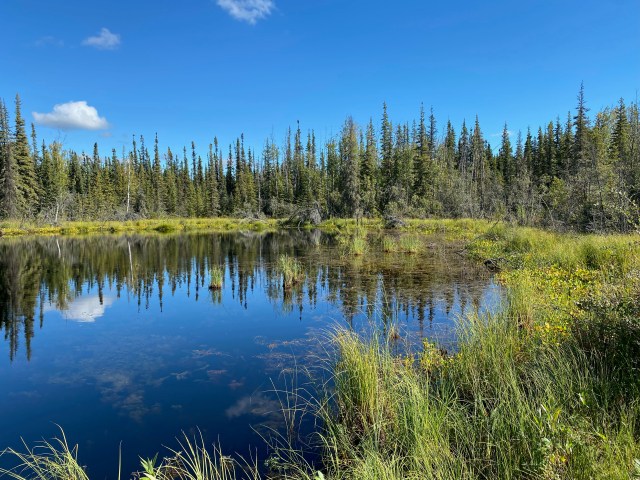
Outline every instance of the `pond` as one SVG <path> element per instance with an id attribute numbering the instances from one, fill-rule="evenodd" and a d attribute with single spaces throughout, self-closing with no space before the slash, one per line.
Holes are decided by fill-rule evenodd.
<path id="1" fill-rule="evenodd" d="M 145 235 L 0 239 L 0 327 L 5 335 L 0 347 L 0 448 L 21 446 L 21 437 L 28 445 L 60 435 L 59 424 L 72 444 L 79 444 L 79 458 L 92 478 L 117 478 L 118 452 L 122 444 L 123 474 L 139 469 L 139 457 L 168 454 L 165 446 L 178 447 L 175 437 L 200 431 L 208 444 L 219 442 L 224 452 L 266 457 L 262 429 L 282 427 L 281 405 L 275 389 L 285 388 L 298 379 L 299 371 L 325 365 L 329 347 L 326 336 L 336 325 L 363 331 L 397 329 L 400 333 L 399 348 L 418 344 L 423 336 L 440 343 L 444 348 L 455 349 L 455 322 L 467 309 L 496 309 L 502 292 L 485 268 L 459 254 L 457 246 L 434 237 L 425 237 L 420 254 L 383 253 L 380 238 L 371 237 L 371 250 L 361 257 L 347 256 L 331 236 L 314 230 L 272 233 Z M 306 280 L 286 290 L 276 264 L 283 253 L 297 258 L 303 266 Z M 218 290 L 209 290 L 211 268 L 224 268 L 223 287 Z"/>

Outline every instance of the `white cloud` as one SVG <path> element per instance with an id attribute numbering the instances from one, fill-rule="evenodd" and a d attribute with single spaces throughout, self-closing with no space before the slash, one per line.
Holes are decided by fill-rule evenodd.
<path id="1" fill-rule="evenodd" d="M 121 41 L 120 35 L 112 33 L 108 28 L 102 28 L 99 34 L 95 36 L 91 36 L 82 41 L 82 45 L 89 46 L 105 50 L 111 50 L 116 48 L 120 45 Z"/>
<path id="2" fill-rule="evenodd" d="M 52 112 L 48 113 L 43 113 L 33 112 L 33 117 L 37 123 L 44 126 L 66 130 L 78 129 L 93 130 L 102 130 L 106 129 L 110 126 L 105 118 L 99 116 L 96 108 L 88 105 L 86 101 L 75 101 L 55 105 Z"/>
<path id="3" fill-rule="evenodd" d="M 217 5 L 229 13 L 234 18 L 241 21 L 245 21 L 250 24 L 255 24 L 260 19 L 267 17 L 275 7 L 275 4 L 273 0 L 217 0 Z"/>
<path id="4" fill-rule="evenodd" d="M 93 323 L 97 319 L 103 316 L 107 307 L 111 306 L 116 299 L 109 297 L 104 297 L 101 304 L 99 296 L 95 295 L 96 296 L 80 297 L 75 299 L 69 303 L 66 309 L 59 311 L 64 319 L 84 323 Z M 45 306 L 44 311 L 55 311 L 57 308 L 50 306 Z"/>

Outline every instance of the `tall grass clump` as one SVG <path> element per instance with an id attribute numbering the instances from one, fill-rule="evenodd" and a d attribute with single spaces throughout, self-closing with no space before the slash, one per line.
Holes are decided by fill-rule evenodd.
<path id="1" fill-rule="evenodd" d="M 406 253 L 414 254 L 420 252 L 423 247 L 423 242 L 419 235 L 403 235 L 400 239 L 398 243 L 398 251 Z"/>
<path id="2" fill-rule="evenodd" d="M 303 266 L 296 258 L 286 255 L 280 255 L 278 259 L 278 272 L 282 275 L 283 285 L 286 290 L 303 281 L 305 276 Z"/>
<path id="3" fill-rule="evenodd" d="M 178 441 L 179 449 L 170 449 L 171 454 L 163 459 L 160 464 L 156 465 L 156 458 L 150 459 L 141 459 L 141 464 L 143 471 L 139 473 L 142 480 L 255 480 L 261 478 L 259 473 L 257 464 L 242 460 L 238 461 L 222 454 L 220 447 L 214 445 L 211 452 L 207 449 L 201 433 L 192 439 L 185 434 L 183 439 Z"/>
<path id="4" fill-rule="evenodd" d="M 472 316 L 461 326 L 459 350 L 452 357 L 430 346 L 416 357 L 399 358 L 382 339 L 365 340 L 351 332 L 338 332 L 334 337 L 337 353 L 333 379 L 335 386 L 332 401 L 321 404 L 318 413 L 326 427 L 323 434 L 324 466 L 329 478 L 343 479 L 360 478 L 437 478 L 441 479 L 476 478 L 632 478 L 640 451 L 637 432 L 638 402 L 631 397 L 615 406 L 601 404 L 603 384 L 601 376 L 594 374 L 592 360 L 573 343 L 542 346 L 528 333 L 513 321 L 508 307 L 504 312 L 491 316 Z"/>
<path id="5" fill-rule="evenodd" d="M 398 244 L 397 240 L 393 237 L 389 235 L 385 235 L 382 240 L 382 248 L 384 252 L 388 253 L 397 252 L 398 250 Z"/>
<path id="6" fill-rule="evenodd" d="M 224 275 L 224 271 L 222 267 L 218 266 L 214 266 L 211 270 L 211 278 L 210 282 L 209 289 L 214 290 L 218 290 L 222 288 L 223 284 Z"/>
<path id="7" fill-rule="evenodd" d="M 349 250 L 350 253 L 355 256 L 360 256 L 365 254 L 368 249 L 368 245 L 367 241 L 366 236 L 356 235 L 352 238 Z"/>
<path id="8" fill-rule="evenodd" d="M 170 454 L 158 462 L 157 456 L 151 459 L 141 459 L 142 471 L 135 473 L 133 477 L 146 480 L 256 480 L 260 478 L 257 462 L 241 458 L 237 459 L 223 455 L 219 446 L 213 446 L 210 452 L 207 448 L 201 433 L 192 439 L 185 434 L 183 439 L 178 441 L 178 449 L 169 449 Z M 0 453 L 0 460 L 7 455 L 12 456 L 19 462 L 16 467 L 9 469 L 0 466 L 0 477 L 6 476 L 16 480 L 89 480 L 84 468 L 78 462 L 78 446 L 70 447 L 61 428 L 62 437 L 51 442 L 44 441 L 32 449 L 25 445 L 25 452 L 8 449 Z M 117 478 L 122 478 L 120 470 Z"/>
<path id="9" fill-rule="evenodd" d="M 367 236 L 367 230 L 361 227 L 357 227 L 346 232 L 339 234 L 337 237 L 338 243 L 342 249 L 345 255 L 354 256 L 362 256 L 369 250 L 369 246 Z"/>
<path id="10" fill-rule="evenodd" d="M 0 466 L 0 477 L 5 476 L 18 480 L 89 480 L 84 468 L 78 463 L 78 446 L 69 447 L 64 431 L 61 430 L 61 438 L 57 438 L 50 442 L 44 440 L 31 449 L 25 443 L 25 451 L 21 452 L 10 448 L 0 452 L 0 464 L 3 457 L 10 456 L 19 464 L 10 470 Z"/>

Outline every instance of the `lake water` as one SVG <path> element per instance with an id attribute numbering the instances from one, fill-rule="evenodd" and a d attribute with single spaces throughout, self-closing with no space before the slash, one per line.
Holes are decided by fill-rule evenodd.
<path id="1" fill-rule="evenodd" d="M 418 344 L 422 336 L 436 340 L 449 349 L 455 348 L 454 324 L 464 309 L 494 309 L 500 301 L 501 291 L 484 268 L 456 253 L 457 247 L 435 238 L 426 238 L 424 253 L 412 255 L 373 250 L 364 257 L 346 257 L 331 237 L 319 232 L 263 233 L 100 236 L 81 238 L 0 239 L 0 327 L 5 334 L 0 349 L 0 447 L 20 447 L 22 437 L 27 444 L 60 435 L 59 424 L 72 444 L 78 444 L 80 462 L 86 466 L 92 479 L 117 478 L 119 447 L 122 443 L 123 473 L 139 469 L 139 457 L 168 454 L 165 446 L 174 447 L 181 432 L 194 434 L 199 428 L 208 444 L 219 441 L 225 453 L 255 454 L 263 461 L 267 453 L 259 432 L 283 426 L 279 400 L 273 389 L 286 387 L 295 377 L 291 372 L 319 365 L 328 354 L 327 332 L 338 325 L 363 331 L 388 329 L 391 321 L 397 324 L 404 340 L 398 344 Z M 307 281 L 285 291 L 276 264 L 281 253 L 296 256 L 304 266 Z M 224 285 L 220 291 L 209 291 L 211 266 L 224 267 Z"/>

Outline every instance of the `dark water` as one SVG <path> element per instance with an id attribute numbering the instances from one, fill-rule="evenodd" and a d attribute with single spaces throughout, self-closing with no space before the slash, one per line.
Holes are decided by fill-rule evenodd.
<path id="1" fill-rule="evenodd" d="M 422 255 L 390 254 L 374 250 L 365 257 L 345 257 L 330 237 L 315 231 L 269 234 L 209 234 L 0 240 L 0 327 L 5 335 L 0 347 L 0 447 L 19 447 L 21 437 L 29 444 L 61 434 L 56 424 L 62 426 L 71 444 L 79 443 L 79 457 L 93 479 L 116 478 L 119 446 L 122 441 L 123 473 L 138 469 L 138 458 L 168 453 L 164 446 L 177 447 L 175 439 L 182 431 L 192 434 L 199 428 L 208 443 L 219 441 L 226 453 L 257 454 L 263 460 L 267 453 L 258 432 L 283 426 L 279 400 L 272 390 L 290 385 L 294 368 L 313 367 L 326 355 L 326 332 L 337 324 L 364 331 L 371 328 L 388 329 L 391 321 L 398 324 L 403 337 L 416 344 L 423 335 L 454 349 L 454 323 L 464 309 L 495 308 L 501 293 L 487 272 L 455 253 L 455 247 L 434 239 Z M 279 254 L 295 255 L 304 265 L 307 281 L 285 292 L 276 265 Z M 210 269 L 217 264 L 225 268 L 224 287 L 219 291 L 209 291 Z"/>

